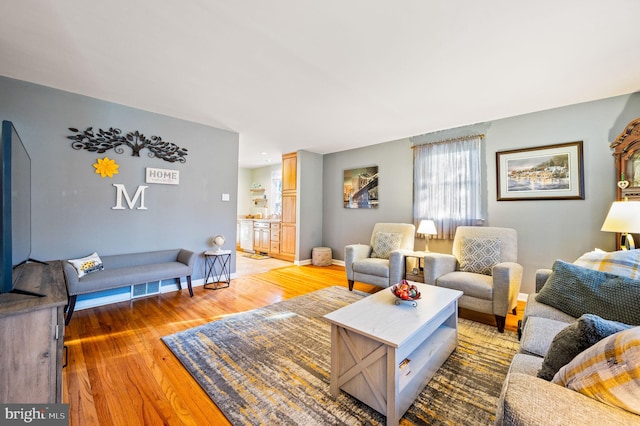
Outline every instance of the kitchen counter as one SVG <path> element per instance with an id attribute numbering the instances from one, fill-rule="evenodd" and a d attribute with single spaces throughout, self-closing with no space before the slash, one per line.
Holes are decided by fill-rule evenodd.
<path id="1" fill-rule="evenodd" d="M 278 258 L 280 251 L 280 242 L 281 218 L 248 218 L 239 216 L 237 219 L 238 227 L 236 247 L 241 250 L 247 252 L 267 254 L 272 257 Z"/>
<path id="2" fill-rule="evenodd" d="M 270 218 L 264 219 L 266 218 L 257 219 L 259 218 L 254 218 L 238 217 L 237 221 L 250 221 L 268 223 L 280 223 L 282 219 L 278 218 Z"/>

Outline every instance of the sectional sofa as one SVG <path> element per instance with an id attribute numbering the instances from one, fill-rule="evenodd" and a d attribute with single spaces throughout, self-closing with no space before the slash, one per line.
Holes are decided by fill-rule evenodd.
<path id="1" fill-rule="evenodd" d="M 496 415 L 496 425 L 640 425 L 640 295 L 640 250 L 632 252 L 616 252 L 608 253 L 597 251 L 587 253 L 572 264 L 556 261 L 552 270 L 538 270 L 536 276 L 536 293 L 529 295 L 522 323 L 520 351 L 513 359 L 502 389 Z"/>

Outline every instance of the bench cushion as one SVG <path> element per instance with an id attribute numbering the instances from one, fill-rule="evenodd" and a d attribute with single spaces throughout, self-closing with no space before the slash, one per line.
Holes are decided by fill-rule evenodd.
<path id="1" fill-rule="evenodd" d="M 181 249 L 173 249 L 148 252 L 105 256 L 101 257 L 103 264 L 104 270 L 91 273 L 79 278 L 76 269 L 68 262 L 64 262 L 64 269 L 67 280 L 69 295 L 72 296 L 139 284 L 182 277 L 188 277 L 192 274 L 195 256 L 192 251 Z"/>
<path id="2" fill-rule="evenodd" d="M 170 262 L 141 265 L 112 269 L 108 269 L 83 276 L 79 281 L 78 288 L 74 294 L 84 294 L 114 288 L 168 279 L 168 277 L 183 277 L 191 274 L 188 265 L 175 261 Z"/>

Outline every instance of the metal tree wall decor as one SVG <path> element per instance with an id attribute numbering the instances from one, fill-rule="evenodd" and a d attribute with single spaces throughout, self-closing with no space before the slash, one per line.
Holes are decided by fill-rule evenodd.
<path id="1" fill-rule="evenodd" d="M 125 153 L 123 146 L 129 146 L 132 150 L 132 156 L 136 157 L 140 157 L 140 151 L 145 148 L 149 150 L 148 157 L 155 157 L 171 163 L 175 162 L 186 163 L 187 148 L 181 148 L 174 143 L 163 141 L 160 136 L 152 136 L 148 138 L 143 134 L 138 131 L 131 131 L 123 135 L 121 130 L 116 128 L 110 128 L 107 130 L 98 129 L 95 133 L 92 127 L 88 127 L 85 131 L 80 131 L 75 128 L 69 128 L 75 135 L 67 136 L 67 138 L 73 140 L 72 144 L 72 148 L 77 150 L 84 149 L 92 152 L 103 153 L 112 149 L 119 154 Z"/>

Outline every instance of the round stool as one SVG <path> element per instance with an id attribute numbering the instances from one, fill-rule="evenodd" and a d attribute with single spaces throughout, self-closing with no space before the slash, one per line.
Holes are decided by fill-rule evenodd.
<path id="1" fill-rule="evenodd" d="M 312 265 L 317 266 L 327 266 L 331 265 L 332 261 L 332 252 L 331 248 L 327 247 L 316 247 L 312 249 Z"/>

